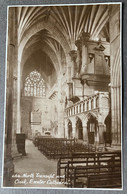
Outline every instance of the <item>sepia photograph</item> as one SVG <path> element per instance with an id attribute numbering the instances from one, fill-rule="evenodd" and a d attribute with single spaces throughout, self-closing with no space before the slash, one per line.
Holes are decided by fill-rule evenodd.
<path id="1" fill-rule="evenodd" d="M 6 59 L 6 80 L 5 117 L 3 165 L 3 178 L 2 187 L 7 188 L 70 189 L 74 188 L 87 190 L 88 189 L 122 190 L 123 184 L 122 145 L 122 60 L 121 55 L 122 7 L 121 3 L 90 3 L 88 4 L 34 5 L 20 5 L 7 7 Z"/>

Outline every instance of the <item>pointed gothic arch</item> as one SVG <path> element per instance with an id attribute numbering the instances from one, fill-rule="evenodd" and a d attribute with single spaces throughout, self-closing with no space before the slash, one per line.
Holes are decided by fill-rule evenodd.
<path id="1" fill-rule="evenodd" d="M 83 127 L 82 120 L 78 117 L 76 117 L 76 121 L 77 119 L 76 124 L 76 133 L 77 139 L 82 140 L 83 140 Z"/>
<path id="2" fill-rule="evenodd" d="M 96 118 L 97 117 L 94 117 L 91 113 L 91 117 L 90 115 L 87 121 L 87 126 L 88 140 L 89 144 L 95 144 L 97 138 L 97 134 L 98 122 Z"/>

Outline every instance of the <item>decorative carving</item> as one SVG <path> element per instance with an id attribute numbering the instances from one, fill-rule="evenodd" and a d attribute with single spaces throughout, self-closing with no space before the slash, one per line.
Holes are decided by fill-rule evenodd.
<path id="1" fill-rule="evenodd" d="M 39 112 L 39 108 L 36 106 L 34 106 L 32 112 Z"/>
<path id="2" fill-rule="evenodd" d="M 102 51 L 106 50 L 105 49 L 105 48 L 102 44 L 100 40 L 97 47 L 95 47 L 95 50 Z"/>

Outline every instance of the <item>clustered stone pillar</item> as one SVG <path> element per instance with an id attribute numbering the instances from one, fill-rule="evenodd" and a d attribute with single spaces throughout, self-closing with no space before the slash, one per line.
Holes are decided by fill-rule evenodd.
<path id="1" fill-rule="evenodd" d="M 77 40 L 75 44 L 76 44 L 77 48 L 77 70 L 76 77 L 79 77 L 80 73 L 80 71 L 82 63 L 82 41 L 81 40 Z"/>
<path id="2" fill-rule="evenodd" d="M 15 23 L 15 8 L 11 9 L 9 9 L 9 16 L 8 21 L 9 19 L 8 39 L 8 46 L 7 65 L 7 92 L 6 99 L 7 97 L 6 103 L 7 101 L 6 108 L 6 120 L 5 139 L 5 146 L 4 163 L 4 178 L 3 185 L 6 186 L 12 186 L 12 174 L 14 173 L 14 169 L 13 160 L 11 155 L 12 141 L 12 137 L 13 119 L 13 80 L 13 68 L 15 61 Z"/>
<path id="3" fill-rule="evenodd" d="M 64 123 L 65 123 L 65 138 L 68 138 L 68 121 L 66 119 Z"/>
<path id="4" fill-rule="evenodd" d="M 77 51 L 75 50 L 71 50 L 69 54 L 70 54 L 72 63 L 72 70 L 71 77 L 75 77 L 77 70 L 77 65 L 76 61 L 77 55 Z"/>
<path id="5" fill-rule="evenodd" d="M 76 125 L 75 120 L 72 120 L 72 138 L 76 138 Z"/>
<path id="6" fill-rule="evenodd" d="M 110 34 L 110 52 L 111 56 L 110 60 L 111 76 L 111 118 L 112 124 L 111 122 L 112 138 L 112 144 L 115 145 L 120 145 L 121 143 L 121 70 L 120 51 L 120 5 L 113 5 L 112 7 L 111 5 L 109 10 L 110 16 L 109 24 Z"/>
<path id="7" fill-rule="evenodd" d="M 82 46 L 82 63 L 81 74 L 85 72 L 87 66 L 88 60 L 88 50 L 87 45 L 90 37 L 89 33 L 87 33 L 83 32 L 81 36 Z"/>
<path id="8" fill-rule="evenodd" d="M 64 122 L 64 102 L 62 94 L 62 88 L 61 84 L 62 86 L 61 78 L 62 80 L 62 76 L 60 73 L 58 80 L 58 137 L 64 137 L 65 136 L 65 132 L 64 129 L 65 131 Z"/>
<path id="9" fill-rule="evenodd" d="M 63 121 L 64 117 L 64 113 L 63 109 L 64 111 L 63 104 L 64 103 L 60 103 L 60 101 L 58 107 L 59 107 L 58 114 L 58 137 L 62 137 L 63 138 L 65 134 L 64 129 L 65 131 L 64 126 L 64 119 Z"/>
<path id="10" fill-rule="evenodd" d="M 96 136 L 100 137 L 98 139 L 98 143 L 100 144 L 104 144 L 104 134 L 105 128 L 103 123 L 99 122 L 98 123 L 98 133 L 97 131 L 98 135 Z"/>
<path id="11" fill-rule="evenodd" d="M 17 133 L 20 133 L 21 131 L 21 117 L 20 110 L 21 112 L 20 108 L 21 104 L 20 106 L 21 101 L 20 103 L 21 99 L 21 78 L 20 80 L 21 76 L 21 66 L 20 68 L 21 63 L 19 59 L 18 61 L 18 66 L 17 73 L 18 71 L 17 84 Z"/>
<path id="12" fill-rule="evenodd" d="M 18 153 L 16 143 L 16 138 L 17 124 L 17 77 L 15 76 L 13 76 L 13 120 L 12 135 L 12 156 L 13 156 Z"/>
<path id="13" fill-rule="evenodd" d="M 88 143 L 88 134 L 87 127 L 87 123 L 83 124 L 83 139 L 85 143 Z"/>
<path id="14" fill-rule="evenodd" d="M 67 61 L 67 65 L 68 63 L 67 68 L 67 82 L 71 82 L 71 68 L 72 70 L 71 62 L 71 58 L 69 53 L 68 52 Z"/>

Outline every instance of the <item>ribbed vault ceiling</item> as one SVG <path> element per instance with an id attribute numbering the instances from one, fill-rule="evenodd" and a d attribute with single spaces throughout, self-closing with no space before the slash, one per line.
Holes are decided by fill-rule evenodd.
<path id="1" fill-rule="evenodd" d="M 24 56 L 22 60 L 23 64 L 25 64 L 25 60 L 26 62 L 28 56 L 35 52 L 40 48 L 51 60 L 54 65 L 57 74 L 60 70 L 62 72 L 61 62 L 62 62 L 62 66 L 64 66 L 66 62 L 65 61 L 65 55 L 62 47 L 55 39 L 52 34 L 51 34 L 46 30 L 45 29 L 40 31 L 30 38 L 28 42 L 27 43 L 24 53 Z"/>
<path id="2" fill-rule="evenodd" d="M 59 24 L 57 25 L 62 34 L 66 37 L 70 44 L 72 44 L 77 40 L 79 36 L 82 31 L 88 32 L 91 34 L 91 38 L 93 39 L 97 39 L 99 34 L 107 22 L 109 18 L 108 13 L 108 5 L 103 4 L 105 5 L 95 5 L 75 6 L 53 6 L 27 7 L 19 7 L 18 10 L 18 23 L 19 29 L 18 27 L 18 32 L 20 39 L 21 40 L 24 33 L 32 26 L 36 23 L 40 21 L 47 21 L 47 23 L 50 16 L 54 21 L 54 24 Z M 105 38 L 109 39 L 109 34 L 106 34 L 107 38 L 106 36 Z"/>
<path id="3" fill-rule="evenodd" d="M 50 24 L 52 24 L 50 32 L 45 28 L 33 34 L 28 40 L 25 46 L 24 51 L 25 54 L 23 66 L 27 60 L 27 56 L 33 55 L 35 51 L 39 48 L 50 58 L 56 72 L 62 71 L 66 65 L 66 56 L 69 52 L 65 53 L 65 45 L 68 44 L 71 50 L 75 48 L 75 41 L 79 38 L 82 31 L 89 33 L 91 39 L 96 40 L 102 37 L 109 41 L 109 26 L 108 19 L 109 21 L 108 9 L 108 5 L 102 4 L 104 5 L 96 5 L 64 6 L 37 6 L 19 7 L 17 8 L 18 12 L 18 43 L 22 42 L 23 38 L 28 35 L 27 32 L 34 29 L 33 27 L 39 24 L 45 23 L 49 25 L 48 29 L 50 29 Z M 55 34 L 52 32 L 52 28 L 57 29 Z M 59 36 L 57 35 L 60 31 Z M 35 49 L 33 52 L 33 48 Z M 64 43 L 64 47 L 63 44 L 61 44 Z"/>

